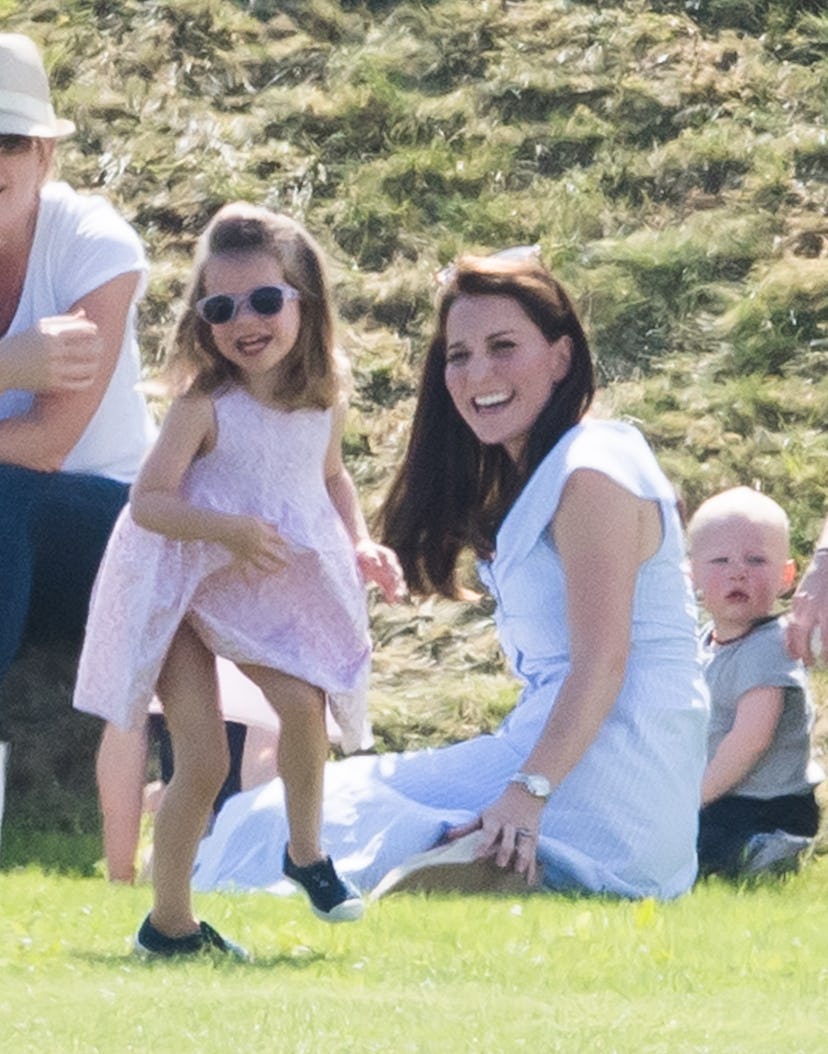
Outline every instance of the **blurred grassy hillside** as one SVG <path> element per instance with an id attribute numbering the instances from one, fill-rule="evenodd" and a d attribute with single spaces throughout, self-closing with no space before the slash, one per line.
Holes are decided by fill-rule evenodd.
<path id="1" fill-rule="evenodd" d="M 45 50 L 59 110 L 77 122 L 79 133 L 62 147 L 62 175 L 74 184 L 107 193 L 144 235 L 153 263 L 152 284 L 141 315 L 147 374 L 154 368 L 186 277 L 193 241 L 217 206 L 241 197 L 293 212 L 318 236 L 332 259 L 345 345 L 355 365 L 356 391 L 346 453 L 368 509 L 375 508 L 404 441 L 419 360 L 429 328 L 435 272 L 463 248 L 484 252 L 535 241 L 581 306 L 600 365 L 605 409 L 638 422 L 653 443 L 690 511 L 713 490 L 738 482 L 760 485 L 790 510 L 797 556 L 806 555 L 828 505 L 828 51 L 828 11 L 823 0 L 419 0 L 236 0 L 0 0 L 0 24 L 32 35 Z M 425 742 L 445 734 L 450 713 L 453 736 L 494 721 L 511 698 L 485 612 L 430 601 L 390 611 L 375 603 L 376 664 L 374 702 L 387 744 Z M 423 699 L 425 669 L 440 666 L 439 703 Z"/>

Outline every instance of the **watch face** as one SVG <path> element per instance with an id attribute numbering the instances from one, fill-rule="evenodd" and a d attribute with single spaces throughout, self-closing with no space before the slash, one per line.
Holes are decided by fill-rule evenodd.
<path id="1" fill-rule="evenodd" d="M 527 790 L 533 796 L 546 799 L 550 797 L 552 789 L 549 780 L 542 775 L 534 774 L 519 773 L 513 778 L 513 782 L 521 783 Z"/>

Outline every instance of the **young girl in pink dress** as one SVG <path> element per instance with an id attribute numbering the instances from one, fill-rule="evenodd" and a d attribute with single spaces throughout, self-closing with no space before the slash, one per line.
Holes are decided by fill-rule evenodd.
<path id="1" fill-rule="evenodd" d="M 377 583 L 388 600 L 400 594 L 403 579 L 393 553 L 371 541 L 340 451 L 346 405 L 342 387 L 346 371 L 336 356 L 330 295 L 320 250 L 299 223 L 259 207 L 238 203 L 221 208 L 199 241 L 193 275 L 173 340 L 169 371 L 189 385 L 169 409 L 159 440 L 146 460 L 110 542 L 95 587 L 75 695 L 75 706 L 128 728 L 143 722 L 154 690 L 162 700 L 173 743 L 174 773 L 156 820 L 153 869 L 154 905 L 135 938 L 139 954 L 173 955 L 214 948 L 243 958 L 244 952 L 192 915 L 190 877 L 196 848 L 227 769 L 227 748 L 217 696 L 215 657 L 229 658 L 260 688 L 280 718 L 279 768 L 285 787 L 290 831 L 283 862 L 285 874 L 307 890 L 314 912 L 329 921 L 356 920 L 363 911 L 358 892 L 340 878 L 320 847 L 322 789 L 327 740 L 324 709 L 327 698 L 347 752 L 367 745 L 366 692 L 371 650 L 362 577 Z"/>

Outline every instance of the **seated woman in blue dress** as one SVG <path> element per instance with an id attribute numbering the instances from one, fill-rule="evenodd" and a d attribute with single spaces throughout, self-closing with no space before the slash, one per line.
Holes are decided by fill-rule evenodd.
<path id="1" fill-rule="evenodd" d="M 477 554 L 480 577 L 496 601 L 496 621 L 503 649 L 524 686 L 518 703 L 497 732 L 435 750 L 352 758 L 327 766 L 324 840 L 343 870 L 362 889 L 372 888 L 385 873 L 439 842 L 474 834 L 477 855 L 549 889 L 671 899 L 689 889 L 696 875 L 695 837 L 700 783 L 704 766 L 707 701 L 696 653 L 696 621 L 674 492 L 640 433 L 627 424 L 587 418 L 594 391 L 593 365 L 585 334 L 566 294 L 537 258 L 464 257 L 451 269 L 441 295 L 435 333 L 428 349 L 408 450 L 384 508 L 385 540 L 397 550 L 412 591 L 457 595 L 457 560 L 469 548 Z M 198 857 L 195 880 L 200 889 L 227 887 L 282 890 L 280 859 L 285 833 L 283 794 L 279 780 L 228 802 Z"/>

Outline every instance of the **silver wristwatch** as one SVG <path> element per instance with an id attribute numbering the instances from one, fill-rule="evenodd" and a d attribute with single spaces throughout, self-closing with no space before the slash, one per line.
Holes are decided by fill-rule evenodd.
<path id="1" fill-rule="evenodd" d="M 534 797 L 547 801 L 551 795 L 553 789 L 551 783 L 545 776 L 538 774 L 533 774 L 522 772 L 517 772 L 510 778 L 508 782 L 518 784 L 524 787 L 527 792 Z"/>

